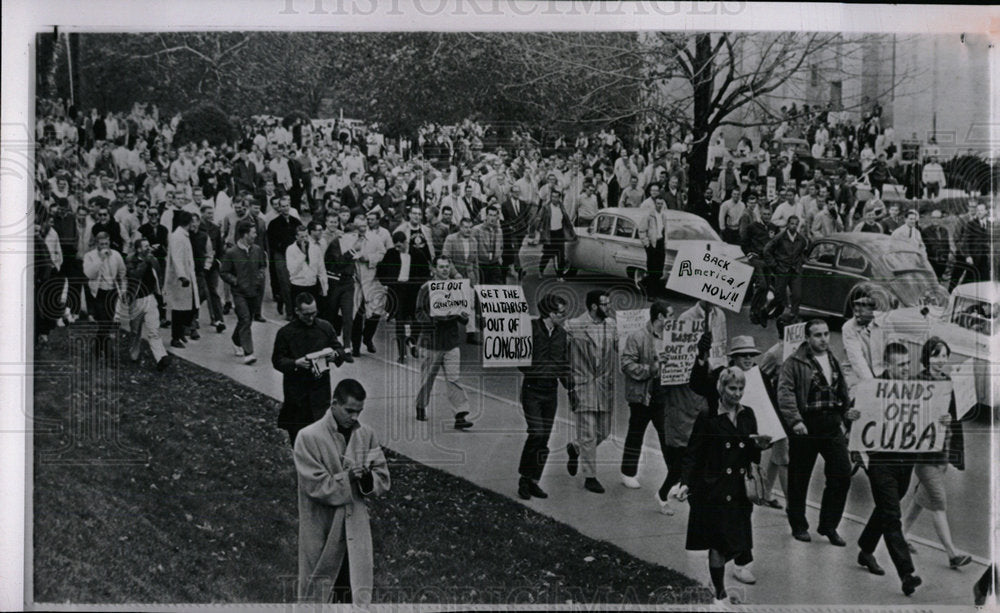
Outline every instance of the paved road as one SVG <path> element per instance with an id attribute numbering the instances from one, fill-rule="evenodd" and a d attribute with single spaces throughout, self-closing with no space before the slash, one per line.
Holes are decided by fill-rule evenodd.
<path id="1" fill-rule="evenodd" d="M 989 498 L 983 492 L 989 492 L 990 471 L 989 462 L 990 441 L 988 422 L 965 424 L 966 471 L 951 470 L 949 476 L 950 518 L 954 541 L 958 547 L 983 558 L 989 556 Z M 559 282 L 550 275 L 541 279 L 532 272 L 522 281 L 529 304 L 536 305 L 538 297 L 553 290 L 569 299 L 571 316 L 582 313 L 585 294 L 592 289 L 607 289 L 611 294 L 613 306 L 619 310 L 647 307 L 649 303 L 628 280 L 593 277 L 577 277 L 565 282 Z M 463 349 L 463 374 L 466 379 L 489 393 L 516 401 L 518 380 L 517 372 L 478 368 L 478 347 L 466 344 Z M 759 349 L 765 350 L 779 340 L 773 322 L 766 329 L 750 323 L 745 311 L 739 314 L 727 313 L 729 339 L 739 335 L 753 335 Z M 866 517 L 871 508 L 871 494 L 867 478 L 860 472 L 854 478 L 848 502 L 847 513 Z M 627 429 L 628 409 L 617 412 L 612 435 L 623 441 Z M 822 459 L 817 462 L 809 498 L 818 501 L 822 494 Z M 920 518 L 915 535 L 937 542 L 937 538 L 928 518 Z M 835 325 L 831 337 L 831 346 L 837 357 L 846 362 L 839 326 Z M 693 305 L 694 300 L 673 293 L 667 300 L 679 313 Z M 628 407 L 622 396 L 616 406 Z M 647 445 L 656 446 L 653 437 L 648 436 Z"/>

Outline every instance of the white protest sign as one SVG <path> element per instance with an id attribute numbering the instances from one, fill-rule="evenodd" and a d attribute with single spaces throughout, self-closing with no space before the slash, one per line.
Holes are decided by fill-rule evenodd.
<path id="1" fill-rule="evenodd" d="M 898 452 L 921 452 L 940 451 L 943 447 L 947 427 L 939 421 L 942 415 L 947 415 L 952 391 L 951 381 L 930 381 L 870 379 L 859 382 L 855 390 L 855 408 L 861 412 L 861 417 L 852 425 L 849 447 L 850 451 L 873 452 L 885 451 Z"/>
<path id="2" fill-rule="evenodd" d="M 627 337 L 637 330 L 643 329 L 649 321 L 649 308 L 640 309 L 620 310 L 614 312 L 617 331 L 617 336 L 619 340 L 619 353 L 624 352 Z"/>
<path id="3" fill-rule="evenodd" d="M 482 363 L 485 368 L 502 367 L 530 366 L 532 359 L 532 328 L 528 305 L 522 287 L 514 285 L 477 285 L 475 289 L 481 309 L 482 319 Z"/>
<path id="4" fill-rule="evenodd" d="M 953 385 L 955 400 L 956 415 L 961 419 L 978 404 L 978 399 L 976 387 L 974 359 L 970 358 L 960 364 L 956 365 L 952 373 L 951 378 Z"/>
<path id="5" fill-rule="evenodd" d="M 665 360 L 661 363 L 661 385 L 674 385 L 687 384 L 697 356 L 697 348 L 698 342 L 704 330 L 704 320 L 675 320 L 667 320 L 663 331 Z"/>
<path id="6" fill-rule="evenodd" d="M 745 373 L 746 383 L 741 403 L 753 409 L 756 418 L 758 434 L 770 436 L 773 442 L 785 438 L 786 434 L 776 413 L 775 409 L 767 392 L 759 366 L 755 366 Z"/>
<path id="7" fill-rule="evenodd" d="M 776 197 L 777 193 L 776 177 L 768 176 L 766 186 L 766 199 L 770 202 L 774 201 Z"/>
<path id="8" fill-rule="evenodd" d="M 671 290 L 699 299 L 703 299 L 710 303 L 735 312 L 739 312 L 748 289 L 750 280 L 754 270 L 752 266 L 739 262 L 734 259 L 701 247 L 696 244 L 684 244 L 678 251 L 666 287 Z"/>
<path id="9" fill-rule="evenodd" d="M 806 323 L 805 322 L 785 326 L 783 336 L 783 360 L 787 361 L 801 344 L 805 339 L 805 329 Z"/>
<path id="10" fill-rule="evenodd" d="M 437 317 L 465 314 L 471 315 L 473 311 L 472 301 L 470 300 L 471 292 L 470 284 L 468 279 L 448 279 L 450 280 L 429 281 L 430 316 Z"/>

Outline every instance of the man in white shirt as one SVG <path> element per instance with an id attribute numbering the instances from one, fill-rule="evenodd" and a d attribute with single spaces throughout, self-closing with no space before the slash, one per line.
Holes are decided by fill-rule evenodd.
<path id="1" fill-rule="evenodd" d="M 288 159 L 285 155 L 285 146 L 280 144 L 276 146 L 276 155 L 271 161 L 268 167 L 275 173 L 275 183 L 283 187 L 286 193 L 290 190 L 293 184 Z"/>
<path id="2" fill-rule="evenodd" d="M 732 190 L 731 197 L 721 204 L 719 214 L 719 226 L 722 239 L 728 243 L 733 244 L 739 244 L 740 240 L 739 235 L 740 221 L 746 211 L 746 205 L 742 202 L 740 190 L 738 188 Z"/>
<path id="3" fill-rule="evenodd" d="M 875 311 L 875 301 L 870 296 L 859 294 L 852 303 L 853 317 L 842 325 L 842 338 L 845 352 L 853 373 L 858 380 L 867 380 L 876 378 L 885 370 L 884 355 L 886 340 L 883 326 L 885 313 Z"/>
<path id="4" fill-rule="evenodd" d="M 892 232 L 891 237 L 897 239 L 905 241 L 921 251 L 925 251 L 925 248 L 920 231 L 916 226 L 919 219 L 919 212 L 915 209 L 911 209 L 905 214 L 905 223 Z"/>
<path id="5" fill-rule="evenodd" d="M 645 281 L 647 294 L 654 297 L 663 291 L 663 283 L 662 278 L 665 254 L 665 232 L 666 224 L 663 216 L 666 201 L 658 196 L 653 202 L 646 201 L 639 208 L 647 214 L 644 220 L 639 227 L 639 236 L 646 252 L 646 267 L 647 271 Z"/>
<path id="6" fill-rule="evenodd" d="M 785 227 L 789 218 L 795 216 L 802 220 L 803 214 L 801 205 L 795 201 L 795 191 L 791 188 L 785 189 L 785 200 L 778 204 L 772 215 L 771 224 L 780 230 Z"/>
<path id="7" fill-rule="evenodd" d="M 97 355 L 108 355 L 113 347 L 114 333 L 114 321 L 118 318 L 117 305 L 120 296 L 124 294 L 126 278 L 126 267 L 120 253 L 110 248 L 110 235 L 105 232 L 99 232 L 96 237 L 97 244 L 96 248 L 86 253 L 83 259 L 83 270 L 88 280 L 87 295 L 89 304 L 88 311 L 97 324 L 96 343 L 93 348 Z"/>
<path id="8" fill-rule="evenodd" d="M 327 295 L 327 276 L 323 258 L 324 254 L 319 243 L 319 239 L 323 230 L 323 225 L 316 221 L 311 221 L 308 226 L 298 226 L 296 233 L 296 240 L 286 250 L 285 257 L 290 279 L 291 293 L 293 301 L 297 295 L 304 292 L 313 296 L 316 304 L 320 304 L 321 299 Z"/>
<path id="9" fill-rule="evenodd" d="M 935 199 L 939 196 L 941 190 L 947 186 L 944 172 L 942 166 L 938 163 L 936 158 L 931 157 L 922 169 L 922 182 L 924 186 L 925 197 Z"/>

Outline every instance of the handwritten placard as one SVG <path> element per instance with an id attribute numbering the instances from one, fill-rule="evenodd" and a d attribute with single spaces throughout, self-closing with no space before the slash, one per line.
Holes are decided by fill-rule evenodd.
<path id="1" fill-rule="evenodd" d="M 429 281 L 430 316 L 435 317 L 440 317 L 465 314 L 471 315 L 473 310 L 471 296 L 472 296 L 470 283 L 468 279 L 451 279 L 438 281 Z"/>
<path id="2" fill-rule="evenodd" d="M 475 289 L 482 315 L 482 341 L 481 350 L 483 367 L 488 368 L 530 366 L 532 361 L 532 328 L 528 305 L 521 286 L 511 285 L 477 285 Z"/>
<path id="3" fill-rule="evenodd" d="M 777 193 L 777 186 L 776 177 L 768 176 L 766 184 L 766 198 L 768 202 L 772 202 L 776 199 Z"/>
<path id="4" fill-rule="evenodd" d="M 787 361 L 801 344 L 805 339 L 805 331 L 806 323 L 802 322 L 785 326 L 783 336 L 783 360 Z"/>
<path id="5" fill-rule="evenodd" d="M 886 451 L 897 452 L 924 452 L 939 451 L 943 448 L 947 427 L 939 421 L 943 415 L 947 415 L 952 391 L 951 381 L 928 381 L 869 379 L 860 382 L 855 390 L 856 400 L 855 406 L 861 413 L 860 419 L 852 425 L 849 449 L 853 451 L 872 452 Z"/>
<path id="6" fill-rule="evenodd" d="M 663 351 L 665 355 L 661 367 L 661 385 L 674 385 L 687 384 L 697 356 L 697 348 L 698 342 L 704 330 L 704 320 L 687 320 L 675 319 L 667 321 L 663 331 L 664 345 Z"/>
<path id="7" fill-rule="evenodd" d="M 773 442 L 787 437 L 778 417 L 770 397 L 767 392 L 759 366 L 755 366 L 745 373 L 746 381 L 743 397 L 741 403 L 753 409 L 757 424 L 758 434 L 770 436 Z"/>
<path id="8" fill-rule="evenodd" d="M 721 254 L 694 244 L 685 244 L 678 251 L 666 287 L 671 290 L 703 300 L 734 312 L 739 312 L 746 294 L 753 271 L 753 267 Z"/>

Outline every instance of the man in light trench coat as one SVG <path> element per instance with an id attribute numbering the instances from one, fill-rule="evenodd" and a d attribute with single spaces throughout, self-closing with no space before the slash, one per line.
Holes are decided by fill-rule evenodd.
<path id="1" fill-rule="evenodd" d="M 200 303 L 195 275 L 195 262 L 189 234 L 193 219 L 188 211 L 177 211 L 174 216 L 177 226 L 169 238 L 163 293 L 166 308 L 171 311 L 171 347 L 181 349 L 185 347 L 185 332 L 195 317 Z"/>
<path id="2" fill-rule="evenodd" d="M 591 290 L 586 296 L 586 311 L 580 316 L 566 322 L 565 328 L 569 338 L 569 361 L 574 390 L 570 397 L 570 403 L 574 416 L 576 439 L 567 445 L 568 463 L 567 467 L 570 474 L 575 476 L 579 465 L 585 478 L 584 488 L 599 495 L 605 491 L 596 477 L 597 446 L 610 435 L 614 405 L 618 358 L 616 322 L 610 313 L 610 297 L 602 290 Z"/>
<path id="3" fill-rule="evenodd" d="M 298 479 L 299 536 L 298 553 L 298 597 L 299 601 L 351 603 L 363 607 L 371 603 L 373 584 L 373 550 L 367 498 L 386 493 L 391 487 L 387 462 L 373 429 L 356 421 L 364 407 L 366 393 L 362 385 L 354 379 L 343 379 L 336 385 L 329 410 L 323 417 L 300 431 L 294 446 L 294 458 Z"/>

